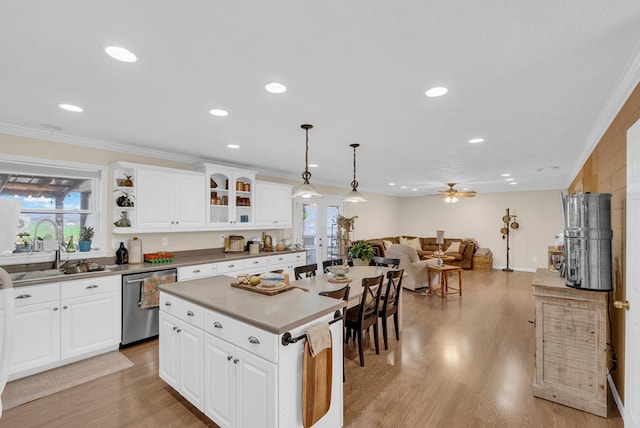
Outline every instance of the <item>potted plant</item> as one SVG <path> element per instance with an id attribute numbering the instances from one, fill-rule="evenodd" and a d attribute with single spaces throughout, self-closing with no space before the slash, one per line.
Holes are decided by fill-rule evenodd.
<path id="1" fill-rule="evenodd" d="M 82 227 L 80 234 L 80 238 L 78 242 L 79 252 L 86 252 L 90 251 L 91 247 L 91 240 L 94 235 L 94 231 L 93 227 Z"/>
<path id="2" fill-rule="evenodd" d="M 375 255 L 375 250 L 372 244 L 366 241 L 360 241 L 353 245 L 349 250 L 349 257 L 354 261 L 354 265 L 369 265 L 373 259 Z"/>

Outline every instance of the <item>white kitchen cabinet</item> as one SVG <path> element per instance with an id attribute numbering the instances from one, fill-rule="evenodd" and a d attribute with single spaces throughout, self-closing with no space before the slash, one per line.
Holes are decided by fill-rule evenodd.
<path id="1" fill-rule="evenodd" d="M 201 264 L 183 267 L 178 267 L 177 272 L 177 281 L 183 281 L 191 279 L 201 278 L 211 276 L 218 274 L 217 269 L 217 264 L 213 263 L 204 263 L 206 264 Z"/>
<path id="2" fill-rule="evenodd" d="M 116 348 L 119 344 L 121 335 L 121 307 L 120 276 L 111 276 L 84 280 L 70 281 L 61 285 L 61 359 L 72 358 L 110 347 Z"/>
<path id="3" fill-rule="evenodd" d="M 204 177 L 202 173 L 164 168 L 145 167 L 138 167 L 136 171 L 137 183 L 137 197 L 136 204 L 137 218 L 136 222 L 138 230 L 155 231 L 178 231 L 205 227 Z"/>
<path id="4" fill-rule="evenodd" d="M 160 311 L 160 349 L 159 376 L 170 385 L 197 408 L 203 411 L 203 357 L 204 335 L 202 330 L 168 313 Z"/>
<path id="5" fill-rule="evenodd" d="M 221 427 L 277 427 L 276 411 L 277 407 L 277 365 L 243 350 L 208 333 L 205 336 L 205 400 L 204 413 Z"/>
<path id="6" fill-rule="evenodd" d="M 255 226 L 254 213 L 254 199 L 255 171 L 232 168 L 226 166 L 207 163 L 202 163 L 195 166 L 201 171 L 205 173 L 207 184 L 208 193 L 205 200 L 208 205 L 206 223 L 210 228 L 230 230 Z"/>
<path id="7" fill-rule="evenodd" d="M 11 375 L 19 373 L 31 374 L 37 372 L 40 367 L 47 367 L 60 360 L 60 316 L 59 283 L 54 284 L 29 287 L 24 287 L 14 290 L 16 306 L 14 310 L 13 334 L 13 344 L 9 371 Z"/>
<path id="8" fill-rule="evenodd" d="M 14 290 L 15 296 L 14 340 L 10 368 L 10 379 L 16 379 L 55 367 L 117 349 L 120 341 L 121 321 L 120 275 L 33 286 L 19 287 Z"/>
<path id="9" fill-rule="evenodd" d="M 306 265 L 306 252 L 297 252 L 295 253 L 280 254 L 274 255 L 269 257 L 269 271 L 280 270 L 288 273 L 292 279 L 294 276 L 294 268 L 300 266 Z"/>
<path id="10" fill-rule="evenodd" d="M 258 181 L 255 186 L 256 214 L 256 226 L 264 226 L 273 228 L 292 227 L 292 203 L 291 198 L 292 186 L 276 183 Z"/>

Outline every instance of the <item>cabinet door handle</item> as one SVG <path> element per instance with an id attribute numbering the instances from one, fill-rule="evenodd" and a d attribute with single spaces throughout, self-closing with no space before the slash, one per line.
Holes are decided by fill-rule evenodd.
<path id="1" fill-rule="evenodd" d="M 178 333 L 180 333 L 182 330 L 178 328 L 176 331 Z"/>
<path id="2" fill-rule="evenodd" d="M 172 306 L 170 301 L 166 301 L 165 304 L 165 306 L 169 306 L 168 307 Z"/>
<path id="3" fill-rule="evenodd" d="M 176 221 L 175 224 L 179 224 L 179 221 Z"/>
<path id="4" fill-rule="evenodd" d="M 258 339 L 256 337 L 252 336 L 251 335 L 248 339 L 250 343 L 254 344 L 258 344 L 260 343 Z"/>
<path id="5" fill-rule="evenodd" d="M 98 285 L 90 285 L 85 288 L 87 289 L 93 289 L 98 288 Z"/>
<path id="6" fill-rule="evenodd" d="M 173 331 L 176 331 L 178 327 L 177 326 L 173 326 Z"/>
<path id="7" fill-rule="evenodd" d="M 215 321 L 213 325 L 215 329 L 216 328 L 222 329 L 223 327 L 221 323 L 216 321 L 216 323 Z"/>
<path id="8" fill-rule="evenodd" d="M 174 224 L 174 221 L 171 221 L 170 224 Z"/>
<path id="9" fill-rule="evenodd" d="M 200 269 L 196 269 L 191 272 L 193 273 L 199 273 L 202 271 Z"/>
<path id="10" fill-rule="evenodd" d="M 59 308 L 58 307 L 54 307 L 53 310 L 54 311 L 58 311 Z"/>
<path id="11" fill-rule="evenodd" d="M 233 356 L 229 356 L 231 355 L 227 356 L 228 361 L 231 361 L 233 358 Z"/>
<path id="12" fill-rule="evenodd" d="M 14 298 L 17 299 L 23 299 L 30 298 L 33 296 L 29 294 L 21 294 L 23 295 L 19 295 Z"/>
<path id="13" fill-rule="evenodd" d="M 237 364 L 239 362 L 239 358 L 238 360 L 237 358 L 233 360 L 234 364 Z"/>
<path id="14" fill-rule="evenodd" d="M 187 316 L 193 317 L 194 315 L 195 314 L 191 311 L 187 311 Z"/>
<path id="15" fill-rule="evenodd" d="M 68 309 L 68 306 L 66 305 L 64 306 L 63 307 L 64 310 Z"/>

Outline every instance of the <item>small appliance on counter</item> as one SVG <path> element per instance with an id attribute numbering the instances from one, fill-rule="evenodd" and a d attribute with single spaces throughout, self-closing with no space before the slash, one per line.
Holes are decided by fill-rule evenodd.
<path id="1" fill-rule="evenodd" d="M 230 235 L 227 237 L 225 237 L 224 244 L 224 253 L 235 252 L 245 252 L 245 246 L 244 237 L 239 235 Z"/>

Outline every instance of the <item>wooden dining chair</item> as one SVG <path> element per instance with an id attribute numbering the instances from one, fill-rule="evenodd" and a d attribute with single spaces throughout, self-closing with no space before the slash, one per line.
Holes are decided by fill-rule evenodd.
<path id="1" fill-rule="evenodd" d="M 317 264 L 313 263 L 315 264 L 311 264 L 303 266 L 295 267 L 294 270 L 295 280 L 299 280 L 303 278 L 303 273 L 305 278 L 314 277 L 316 276 L 317 272 Z"/>
<path id="2" fill-rule="evenodd" d="M 397 258 L 393 258 L 377 257 L 377 256 L 373 258 L 373 264 L 376 266 L 391 267 L 389 268 L 398 269 L 399 267 L 400 261 L 401 260 Z"/>
<path id="3" fill-rule="evenodd" d="M 384 346 L 386 351 L 388 349 L 387 318 L 393 315 L 396 340 L 399 340 L 399 315 L 398 313 L 400 300 L 402 292 L 402 281 L 404 270 L 393 270 L 386 273 L 388 283 L 381 294 L 379 306 L 378 315 L 381 319 L 382 325 Z"/>
<path id="4" fill-rule="evenodd" d="M 362 283 L 363 291 L 360 303 L 359 305 L 348 309 L 346 313 L 345 325 L 347 330 L 345 337 L 345 342 L 347 342 L 351 332 L 354 332 L 357 338 L 358 348 L 360 361 L 360 365 L 364 367 L 363 336 L 363 330 L 368 330 L 373 325 L 374 338 L 376 354 L 379 354 L 378 323 L 378 310 L 380 295 L 384 277 L 383 274 L 372 278 L 363 278 Z"/>
<path id="5" fill-rule="evenodd" d="M 328 267 L 335 265 L 343 265 L 343 259 L 339 259 L 327 260 L 322 262 L 323 271 L 324 273 L 328 272 Z"/>

